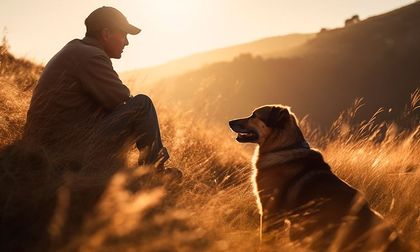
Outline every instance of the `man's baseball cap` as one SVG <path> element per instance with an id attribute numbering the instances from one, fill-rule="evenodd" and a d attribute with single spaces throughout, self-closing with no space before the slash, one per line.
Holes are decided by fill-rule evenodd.
<path id="1" fill-rule="evenodd" d="M 85 24 L 88 31 L 98 31 L 104 28 L 117 29 L 121 30 L 129 34 L 136 35 L 142 30 L 130 24 L 125 16 L 118 10 L 112 7 L 104 6 L 93 11 L 85 20 Z"/>

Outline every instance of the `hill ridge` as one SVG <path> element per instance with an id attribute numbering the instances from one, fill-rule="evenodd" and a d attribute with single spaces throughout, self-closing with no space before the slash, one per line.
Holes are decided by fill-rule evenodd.
<path id="1" fill-rule="evenodd" d="M 157 81 L 163 79 L 190 71 L 196 70 L 206 65 L 220 61 L 227 61 L 231 60 L 236 56 L 242 53 L 251 53 L 263 56 L 280 55 L 287 55 L 289 50 L 302 44 L 315 36 L 311 33 L 291 33 L 293 34 L 282 35 L 264 38 L 249 42 L 195 53 L 182 57 L 167 62 L 156 66 L 128 71 L 121 73 L 122 79 L 129 83 L 135 90 L 137 85 L 143 86 L 152 84 Z M 134 83 L 132 82 L 140 80 L 141 83 Z"/>
<path id="2" fill-rule="evenodd" d="M 420 3 L 415 3 L 394 11 L 376 16 L 347 27 L 321 32 L 315 37 L 294 50 L 294 56 L 286 58 L 263 58 L 250 55 L 244 55 L 228 62 L 215 63 L 191 72 L 159 82 L 153 88 L 164 100 L 184 104 L 189 108 L 201 108 L 196 113 L 203 114 L 203 103 L 210 107 L 205 116 L 212 117 L 222 122 L 247 113 L 255 107 L 269 103 L 279 103 L 291 105 L 299 116 L 309 115 L 316 122 L 328 127 L 341 111 L 349 107 L 358 97 L 364 97 L 367 104 L 359 113 L 361 119 L 367 119 L 382 106 L 384 108 L 383 119 L 397 119 L 404 113 L 405 105 L 409 100 L 410 94 L 419 88 L 420 78 L 420 58 L 414 55 L 420 55 L 420 35 L 417 30 L 420 25 Z"/>

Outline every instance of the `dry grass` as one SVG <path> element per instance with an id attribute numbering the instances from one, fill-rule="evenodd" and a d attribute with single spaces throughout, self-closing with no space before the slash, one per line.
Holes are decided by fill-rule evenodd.
<path id="1" fill-rule="evenodd" d="M 26 113 L 31 95 L 31 89 L 36 83 L 42 70 L 42 66 L 36 65 L 27 60 L 14 58 L 8 51 L 8 45 L 6 40 L 4 37 L 0 47 L 0 100 L 0 146 L 4 146 L 20 136 L 22 125 L 25 123 Z"/>
<path id="2" fill-rule="evenodd" d="M 47 246 L 62 251 L 256 251 L 258 247 L 258 215 L 249 177 L 251 171 L 250 160 L 252 152 L 249 146 L 238 145 L 226 127 L 221 127 L 187 113 L 181 113 L 175 108 L 166 108 L 164 103 L 157 105 L 164 142 L 171 152 L 170 165 L 183 169 L 184 175 L 183 183 L 173 183 L 151 174 L 146 167 L 136 167 L 137 154 L 134 148 L 128 152 L 125 164 L 118 167 L 118 171 L 98 190 L 104 190 L 100 196 L 97 207 L 83 219 L 79 228 L 66 220 L 79 211 L 84 211 L 89 202 L 89 191 L 98 189 L 81 182 L 82 175 L 75 173 L 59 177 L 54 171 L 54 167 L 49 167 L 48 157 L 38 150 L 23 150 L 16 144 L 11 144 L 20 136 L 31 91 L 26 91 L 36 80 L 41 68 L 11 57 L 3 45 L 1 51 L 0 129 L 1 205 L 1 242 L 35 251 L 45 251 Z M 313 145 L 320 148 L 336 173 L 341 177 L 364 192 L 370 204 L 396 226 L 403 238 L 417 245 L 420 236 L 419 145 L 419 129 L 418 120 L 410 130 L 398 130 L 395 124 L 378 124 L 374 119 L 354 125 L 350 121 L 355 110 L 350 110 L 339 118 L 328 134 L 322 134 L 303 121 L 304 130 Z M 266 248 L 272 251 L 306 251 L 282 237 L 276 248 Z M 410 105 L 411 113 L 418 113 L 418 99 Z"/>

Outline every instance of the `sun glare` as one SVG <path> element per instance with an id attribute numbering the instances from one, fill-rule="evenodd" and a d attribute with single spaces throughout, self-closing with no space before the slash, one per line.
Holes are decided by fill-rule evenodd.
<path id="1" fill-rule="evenodd" d="M 139 3 L 140 7 L 147 9 L 147 11 L 153 14 L 154 25 L 158 26 L 158 29 L 166 30 L 170 33 L 175 33 L 183 30 L 187 30 L 190 26 L 194 25 L 192 21 L 197 13 L 199 13 L 199 9 L 201 5 L 198 1 L 188 0 L 176 1 L 155 0 Z"/>

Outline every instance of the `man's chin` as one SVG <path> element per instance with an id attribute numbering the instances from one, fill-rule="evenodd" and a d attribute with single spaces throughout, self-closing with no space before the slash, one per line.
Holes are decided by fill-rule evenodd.
<path id="1" fill-rule="evenodd" d="M 120 59 L 122 55 L 120 54 L 116 55 L 112 55 L 110 58 L 116 59 Z"/>

